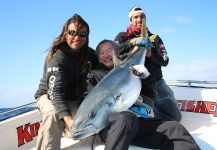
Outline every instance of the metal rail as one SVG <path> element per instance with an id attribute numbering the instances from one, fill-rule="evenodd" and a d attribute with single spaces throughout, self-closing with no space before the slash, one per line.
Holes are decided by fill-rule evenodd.
<path id="1" fill-rule="evenodd" d="M 0 115 L 7 114 L 7 113 L 15 111 L 26 107 L 34 105 L 36 102 L 31 102 L 33 103 L 30 103 L 20 106 L 13 108 L 12 109 L 1 112 L 0 111 Z"/>
<path id="2" fill-rule="evenodd" d="M 191 87 L 192 85 L 192 83 L 199 84 L 207 84 L 211 85 L 212 84 L 216 84 L 217 86 L 217 81 L 205 81 L 191 80 L 167 80 L 166 82 L 170 84 L 170 83 L 174 84 L 177 83 L 175 84 L 180 83 L 187 83 L 188 87 Z"/>

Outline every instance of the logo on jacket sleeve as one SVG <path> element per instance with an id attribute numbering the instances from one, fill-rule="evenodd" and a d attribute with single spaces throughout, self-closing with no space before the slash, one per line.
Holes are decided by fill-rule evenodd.
<path id="1" fill-rule="evenodd" d="M 53 98 L 53 90 L 55 83 L 56 77 L 53 75 L 49 77 L 49 81 L 48 86 L 49 90 L 48 91 L 48 95 L 50 100 L 53 100 L 54 96 Z"/>
<path id="2" fill-rule="evenodd" d="M 52 72 L 59 71 L 59 67 L 49 67 L 48 69 L 47 67 L 47 72 Z"/>

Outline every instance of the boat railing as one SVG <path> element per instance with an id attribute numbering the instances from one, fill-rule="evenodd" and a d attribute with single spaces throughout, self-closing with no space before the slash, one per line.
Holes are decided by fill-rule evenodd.
<path id="1" fill-rule="evenodd" d="M 0 121 L 5 120 L 18 115 L 29 111 L 37 109 L 36 108 L 36 102 L 33 102 L 23 105 L 13 108 L 8 108 L 7 110 L 0 112 Z M 27 109 L 24 108 L 29 108 L 31 109 Z M 21 109 L 24 109 L 26 109 L 25 110 L 24 110 Z M 20 110 L 21 110 L 23 110 L 21 112 Z M 15 112 L 17 113 L 14 113 Z"/>
<path id="2" fill-rule="evenodd" d="M 200 86 L 198 87 L 206 87 L 213 88 L 217 88 L 217 81 L 206 81 L 190 80 L 166 80 L 166 82 L 167 84 L 172 86 L 173 84 L 174 86 L 183 85 L 189 87 L 194 87 L 198 85 Z"/>

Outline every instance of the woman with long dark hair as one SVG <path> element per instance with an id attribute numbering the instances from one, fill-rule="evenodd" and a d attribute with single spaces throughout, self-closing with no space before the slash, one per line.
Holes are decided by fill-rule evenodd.
<path id="1" fill-rule="evenodd" d="M 73 115 L 76 111 L 76 104 L 79 104 L 82 99 L 81 94 L 85 89 L 85 74 L 90 65 L 97 66 L 97 58 L 94 50 L 88 47 L 89 41 L 89 25 L 83 20 L 81 16 L 75 14 L 65 23 L 59 36 L 53 42 L 45 62 L 44 72 L 37 91 L 35 97 L 37 100 L 37 106 L 42 116 L 42 120 L 38 135 L 37 144 L 37 149 L 39 150 L 49 149 L 56 150 L 60 149 L 60 144 L 61 138 L 63 131 L 70 134 L 73 120 Z"/>

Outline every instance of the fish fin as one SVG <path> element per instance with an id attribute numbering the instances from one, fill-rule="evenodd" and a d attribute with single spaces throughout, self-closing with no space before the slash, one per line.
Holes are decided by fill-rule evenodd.
<path id="1" fill-rule="evenodd" d="M 147 78 L 150 74 L 146 67 L 143 65 L 133 65 L 135 66 L 131 66 L 132 73 L 137 76 L 138 76 L 143 79 Z"/>
<path id="2" fill-rule="evenodd" d="M 159 35 L 155 34 L 151 36 L 150 37 L 150 42 L 153 42 L 156 38 L 156 37 Z"/>
<path id="3" fill-rule="evenodd" d="M 146 23 L 146 19 L 144 17 L 142 21 L 141 32 L 141 37 L 146 37 L 147 36 Z"/>
<path id="4" fill-rule="evenodd" d="M 113 53 L 113 59 L 114 67 L 116 67 L 122 64 L 123 63 L 117 56 L 114 50 Z"/>

